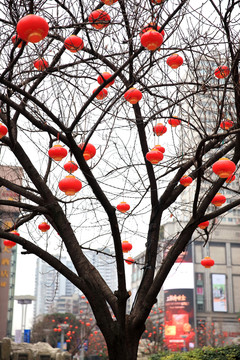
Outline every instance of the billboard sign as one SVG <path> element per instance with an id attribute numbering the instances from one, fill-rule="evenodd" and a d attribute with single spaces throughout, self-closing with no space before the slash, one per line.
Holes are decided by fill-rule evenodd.
<path id="1" fill-rule="evenodd" d="M 226 275 L 224 274 L 212 274 L 212 291 L 213 307 L 213 311 L 216 312 L 227 312 L 227 305 L 226 286 Z"/>

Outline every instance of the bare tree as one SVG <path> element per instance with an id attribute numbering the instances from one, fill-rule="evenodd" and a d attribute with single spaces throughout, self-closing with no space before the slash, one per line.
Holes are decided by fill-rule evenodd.
<path id="1" fill-rule="evenodd" d="M 62 0 L 1 1 L 1 71 L 0 80 L 1 120 L 8 130 L 7 135 L 1 138 L 1 165 L 22 167 L 24 173 L 21 185 L 2 176 L 0 184 L 19 195 L 19 200 L 0 200 L 0 205 L 20 209 L 20 216 L 13 226 L 21 231 L 21 226 L 25 224 L 30 231 L 27 235 L 18 237 L 2 227 L 0 237 L 17 242 L 22 246 L 26 255 L 32 253 L 44 260 L 68 279 L 86 295 L 108 347 L 109 359 L 136 360 L 139 339 L 144 331 L 145 322 L 166 277 L 178 256 L 185 248 L 200 223 L 222 215 L 240 204 L 239 192 L 213 173 L 211 167 L 219 158 L 227 156 L 238 166 L 240 156 L 240 102 L 238 65 L 239 61 L 239 0 L 197 2 L 188 0 L 119 0 L 108 7 L 105 2 Z M 126 302 L 130 295 L 126 287 L 122 240 L 144 243 L 146 254 L 142 279 L 130 313 L 126 316 Z M 55 144 L 63 145 L 79 168 L 77 175 L 83 185 L 82 190 L 72 197 L 66 196 L 58 188 L 58 183 L 66 175 L 62 162 L 51 160 L 47 151 Z M 168 215 L 176 217 L 181 206 L 186 212 L 187 220 L 159 269 L 155 268 L 159 244 L 160 225 Z M 118 288 L 114 293 L 84 254 L 85 249 L 98 250 L 107 246 L 114 251 L 118 280 Z M 12 41 L 18 22 L 28 14 L 35 14 L 45 19 L 49 25 L 48 35 L 38 43 Z M 163 160 L 154 166 L 145 156 L 159 142 L 152 129 L 158 122 L 167 125 L 168 131 L 162 138 L 166 148 Z M 164 35 L 161 47 L 151 51 L 141 44 L 142 29 L 147 26 Z M 212 199 L 222 186 L 233 189 L 231 202 L 219 208 L 209 206 Z M 36 223 L 41 217 L 50 223 L 56 234 L 44 242 L 36 236 Z M 178 182 L 187 173 L 193 178 L 194 199 L 187 204 L 181 201 L 187 189 Z M 56 250 L 66 249 L 76 270 L 75 274 L 61 263 L 61 257 L 54 257 L 50 249 L 53 241 Z M 83 39 L 84 47 L 73 53 L 65 48 L 64 42 L 71 34 Z M 143 99 L 131 105 L 123 96 L 131 86 L 141 91 Z M 175 52 L 183 58 L 183 65 L 175 71 L 165 62 Z M 214 77 L 215 68 L 227 65 L 231 72 L 219 80 Z M 108 12 L 110 18 L 98 19 L 93 24 L 90 14 L 95 10 Z M 124 215 L 116 210 L 116 204 L 125 200 L 131 205 L 130 210 Z M 86 147 L 89 142 L 96 147 L 96 156 L 85 161 Z M 170 127 L 166 120 L 176 115 L 182 123 L 175 129 Z M 112 76 L 100 85 L 96 80 L 103 72 L 109 72 Z M 233 123 L 232 128 L 222 129 L 220 125 L 227 116 Z M 114 79 L 114 84 L 107 88 L 108 96 L 101 100 L 97 98 Z M 35 64 L 40 70 L 33 65 L 36 60 L 44 58 L 49 64 Z M 95 27 L 102 24 L 102 30 Z"/>

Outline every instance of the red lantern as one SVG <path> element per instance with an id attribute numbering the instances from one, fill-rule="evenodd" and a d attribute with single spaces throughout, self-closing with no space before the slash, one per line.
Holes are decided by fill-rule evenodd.
<path id="1" fill-rule="evenodd" d="M 24 17 L 18 22 L 17 27 L 17 31 L 19 38 L 20 38 L 25 41 L 28 42 L 36 43 L 44 39 L 48 34 L 49 28 L 48 24 L 45 19 L 41 17 L 36 15 L 31 14 Z"/>
<path id="2" fill-rule="evenodd" d="M 160 5 L 164 3 L 166 1 L 164 0 L 151 0 L 152 3 L 156 5 Z"/>
<path id="3" fill-rule="evenodd" d="M 50 228 L 50 225 L 45 222 L 42 222 L 42 223 L 38 225 L 39 230 L 43 232 L 47 232 Z"/>
<path id="4" fill-rule="evenodd" d="M 15 44 L 17 41 L 18 43 L 19 37 L 18 39 L 17 35 L 13 35 L 11 41 L 12 39 L 12 43 Z M 23 43 L 21 40 L 17 46 L 19 48 L 21 48 L 23 44 Z"/>
<path id="5" fill-rule="evenodd" d="M 129 103 L 134 104 L 138 103 L 142 98 L 142 92 L 139 90 L 133 87 L 131 88 L 125 92 L 124 97 Z"/>
<path id="6" fill-rule="evenodd" d="M 156 164 L 160 162 L 163 158 L 163 153 L 157 149 L 154 148 L 146 154 L 146 159 L 152 163 L 152 164 Z"/>
<path id="7" fill-rule="evenodd" d="M 67 150 L 60 145 L 58 144 L 55 145 L 51 148 L 49 149 L 48 153 L 50 157 L 56 161 L 60 161 L 65 157 L 67 156 Z"/>
<path id="8" fill-rule="evenodd" d="M 165 132 L 166 134 L 167 128 L 167 127 L 161 123 L 158 123 L 157 125 L 153 127 L 153 132 L 158 136 L 162 136 Z"/>
<path id="9" fill-rule="evenodd" d="M 108 92 L 104 87 L 96 96 L 96 98 L 99 100 L 103 100 L 106 96 L 107 98 Z M 99 89 L 97 88 L 93 90 L 93 93 L 97 90 Z"/>
<path id="10" fill-rule="evenodd" d="M 75 172 L 78 168 L 78 166 L 75 162 L 71 161 L 67 162 L 64 166 L 64 168 L 67 172 L 71 173 Z"/>
<path id="11" fill-rule="evenodd" d="M 16 243 L 10 240 L 4 240 L 3 244 L 8 248 L 12 248 L 12 247 L 16 246 Z"/>
<path id="12" fill-rule="evenodd" d="M 181 124 L 181 120 L 177 118 L 170 118 L 168 121 L 168 122 L 172 127 L 176 127 Z"/>
<path id="13" fill-rule="evenodd" d="M 1 123 L 0 124 L 0 139 L 6 135 L 8 131 L 7 127 Z"/>
<path id="14" fill-rule="evenodd" d="M 98 9 L 94 11 L 89 15 L 88 20 L 89 22 L 95 29 L 100 30 L 108 26 L 110 22 L 111 19 L 108 13 L 100 9 Z"/>
<path id="15" fill-rule="evenodd" d="M 221 120 L 220 126 L 222 129 L 227 130 L 229 130 L 232 126 L 233 128 L 233 121 L 229 120 L 230 119 L 226 119 L 222 121 Z"/>
<path id="16" fill-rule="evenodd" d="M 132 245 L 127 241 L 122 241 L 122 249 L 123 253 L 127 253 L 128 252 L 132 249 Z"/>
<path id="17" fill-rule="evenodd" d="M 165 152 L 165 148 L 163 146 L 159 145 L 155 145 L 154 148 L 163 153 Z"/>
<path id="18" fill-rule="evenodd" d="M 106 5 L 111 5 L 117 2 L 119 0 L 102 0 L 102 2 Z"/>
<path id="19" fill-rule="evenodd" d="M 132 265 L 134 263 L 134 259 L 132 257 L 128 257 L 125 261 L 127 264 Z"/>
<path id="20" fill-rule="evenodd" d="M 145 32 L 144 33 L 141 37 L 141 44 L 146 48 L 151 51 L 153 51 L 157 49 L 161 46 L 163 41 L 163 37 L 161 33 L 152 29 Z"/>
<path id="21" fill-rule="evenodd" d="M 205 267 L 206 268 L 211 268 L 214 264 L 215 263 L 213 259 L 210 258 L 212 257 L 207 256 L 205 257 L 203 257 L 205 258 L 201 260 L 201 265 Z"/>
<path id="22" fill-rule="evenodd" d="M 197 226 L 201 229 L 204 229 L 208 227 L 209 225 L 209 221 L 206 221 L 201 223 Z"/>
<path id="23" fill-rule="evenodd" d="M 92 144 L 88 143 L 85 148 L 83 155 L 83 156 L 86 161 L 94 157 L 96 153 L 96 149 Z M 77 146 L 79 146 L 81 148 L 79 149 L 83 149 L 84 145 L 84 143 Z"/>
<path id="24" fill-rule="evenodd" d="M 231 175 L 226 179 L 226 183 L 230 183 L 234 181 L 236 178 L 237 177 L 233 174 Z"/>
<path id="25" fill-rule="evenodd" d="M 217 207 L 221 206 L 222 205 L 226 202 L 226 198 L 223 194 L 219 193 L 217 193 L 213 198 L 211 202 L 211 203 Z"/>
<path id="26" fill-rule="evenodd" d="M 117 209 L 121 212 L 124 213 L 130 209 L 130 205 L 125 202 L 119 202 L 121 203 L 117 205 Z"/>
<path id="27" fill-rule="evenodd" d="M 104 83 L 104 79 L 106 82 L 112 75 L 108 72 L 103 72 L 102 74 L 98 76 L 97 80 L 100 85 L 102 85 Z M 105 85 L 105 88 L 107 88 L 114 84 L 114 81 L 116 80 L 112 80 L 112 81 Z"/>
<path id="28" fill-rule="evenodd" d="M 183 63 L 183 59 L 180 55 L 176 54 L 172 54 L 172 55 L 168 57 L 166 63 L 167 61 L 167 63 L 172 69 L 176 69 L 182 65 Z"/>
<path id="29" fill-rule="evenodd" d="M 186 175 L 184 175 L 180 180 L 180 184 L 186 187 L 190 185 L 192 182 L 193 181 L 191 177 Z"/>
<path id="30" fill-rule="evenodd" d="M 226 78 L 230 73 L 230 71 L 228 67 L 223 65 L 224 66 L 219 66 L 215 71 L 214 73 L 215 77 L 219 79 Z"/>
<path id="31" fill-rule="evenodd" d="M 42 71 L 43 71 L 49 67 L 49 65 L 47 61 L 43 58 L 39 59 L 38 58 L 35 62 L 34 60 L 34 66 L 37 70 Z"/>
<path id="32" fill-rule="evenodd" d="M 213 172 L 219 176 L 221 178 L 227 178 L 235 172 L 236 168 L 236 166 L 233 161 L 232 161 L 227 158 L 220 158 L 218 161 L 213 164 L 212 168 Z"/>
<path id="33" fill-rule="evenodd" d="M 86 321 L 86 326 L 91 326 L 91 323 L 87 322 Z"/>
<path id="34" fill-rule="evenodd" d="M 59 189 L 65 193 L 65 195 L 72 196 L 76 194 L 77 192 L 81 190 L 82 186 L 82 184 L 80 180 L 76 179 L 76 177 L 72 175 L 69 175 L 67 176 L 59 182 Z"/>
<path id="35" fill-rule="evenodd" d="M 74 53 L 74 52 L 78 52 L 78 51 L 83 49 L 84 45 L 84 44 L 83 40 L 79 37 L 75 35 L 72 35 L 65 39 L 64 44 L 65 48 Z"/>

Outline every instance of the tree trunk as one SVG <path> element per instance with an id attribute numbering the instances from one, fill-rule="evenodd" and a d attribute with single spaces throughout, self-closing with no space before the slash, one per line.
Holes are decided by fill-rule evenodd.
<path id="1" fill-rule="evenodd" d="M 136 360 L 137 358 L 138 347 L 140 338 L 144 330 L 144 326 L 140 328 L 135 329 L 128 325 L 127 324 L 126 327 L 125 332 L 119 331 L 119 333 L 115 333 L 109 342 L 108 340 L 107 343 L 109 360 Z"/>

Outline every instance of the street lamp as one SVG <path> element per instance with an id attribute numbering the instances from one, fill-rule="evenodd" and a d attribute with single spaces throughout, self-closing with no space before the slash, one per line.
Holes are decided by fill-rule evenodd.
<path id="1" fill-rule="evenodd" d="M 18 295 L 13 298 L 19 302 L 17 303 L 22 305 L 22 312 L 21 329 L 21 340 L 23 343 L 24 339 L 24 330 L 26 326 L 26 321 L 27 309 L 27 305 L 32 303 L 32 301 L 36 299 L 34 296 L 30 295 Z"/>

